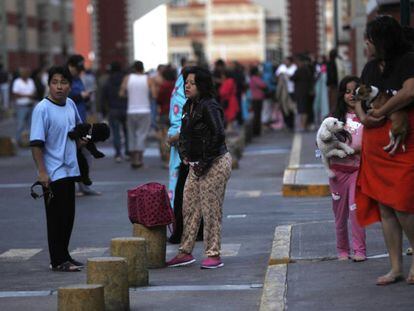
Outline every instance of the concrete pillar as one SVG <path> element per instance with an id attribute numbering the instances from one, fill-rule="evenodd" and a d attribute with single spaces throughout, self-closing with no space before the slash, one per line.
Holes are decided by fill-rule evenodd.
<path id="1" fill-rule="evenodd" d="M 103 285 L 97 284 L 81 284 L 77 285 L 74 285 L 63 287 L 58 288 L 58 311 L 101 311 L 105 309 L 104 302 L 104 289 Z"/>
<path id="2" fill-rule="evenodd" d="M 11 138 L 10 137 L 2 136 L 4 137 L 0 137 L 0 156 L 14 156 L 16 153 L 15 147 Z"/>
<path id="3" fill-rule="evenodd" d="M 115 238 L 111 240 L 111 256 L 115 256 L 122 257 L 126 258 L 128 266 L 128 282 L 129 286 L 147 286 L 148 284 L 147 254 L 145 238 L 139 237 L 123 237 L 121 238 Z"/>
<path id="4" fill-rule="evenodd" d="M 105 311 L 124 311 L 129 310 L 129 295 L 127 262 L 125 258 L 119 257 L 97 257 L 93 258 L 89 258 L 87 262 L 87 284 L 102 284 L 104 287 L 104 293 Z"/>
<path id="5" fill-rule="evenodd" d="M 160 268 L 165 266 L 166 248 L 166 226 L 157 226 L 148 228 L 140 224 L 133 224 L 133 237 L 143 237 L 147 242 L 147 256 L 148 268 Z"/>

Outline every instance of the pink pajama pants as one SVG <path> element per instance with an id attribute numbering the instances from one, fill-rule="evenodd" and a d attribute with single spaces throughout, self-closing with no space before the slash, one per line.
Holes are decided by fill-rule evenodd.
<path id="1" fill-rule="evenodd" d="M 350 221 L 352 238 L 352 249 L 355 255 L 362 256 L 366 256 L 365 229 L 358 224 L 356 215 L 355 190 L 358 172 L 358 170 L 351 172 L 345 172 L 333 169 L 337 177 L 329 179 L 331 194 L 332 194 L 333 210 L 335 218 L 336 236 L 337 248 L 338 256 L 345 257 L 350 255 L 350 247 L 348 231 L 348 220 Z"/>

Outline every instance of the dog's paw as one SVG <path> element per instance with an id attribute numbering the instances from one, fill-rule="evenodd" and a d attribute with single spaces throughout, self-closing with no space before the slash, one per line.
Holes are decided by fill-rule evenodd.
<path id="1" fill-rule="evenodd" d="M 336 177 L 335 173 L 331 170 L 328 170 L 327 173 L 328 173 L 328 177 L 331 179 Z"/>
<path id="2" fill-rule="evenodd" d="M 355 153 L 355 150 L 351 148 L 346 150 L 346 154 L 351 155 Z"/>
<path id="3" fill-rule="evenodd" d="M 344 158 L 348 155 L 347 154 L 345 151 L 341 150 L 339 150 L 336 155 L 340 158 Z"/>

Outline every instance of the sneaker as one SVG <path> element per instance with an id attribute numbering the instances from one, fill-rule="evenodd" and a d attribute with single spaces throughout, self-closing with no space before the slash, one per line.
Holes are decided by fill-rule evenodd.
<path id="1" fill-rule="evenodd" d="M 213 269 L 217 268 L 225 266 L 223 265 L 225 264 L 221 261 L 220 257 L 208 257 L 202 261 L 201 268 L 204 269 Z"/>
<path id="2" fill-rule="evenodd" d="M 185 256 L 181 257 L 175 256 L 174 258 L 170 260 L 166 263 L 168 267 L 176 267 L 185 266 L 195 262 L 196 261 L 194 257 L 190 254 L 185 254 Z"/>
<path id="3" fill-rule="evenodd" d="M 122 161 L 122 160 L 121 156 L 116 156 L 115 159 L 116 164 L 117 163 L 121 163 Z"/>
<path id="4" fill-rule="evenodd" d="M 80 268 L 83 268 L 84 266 L 84 264 L 83 263 L 76 260 L 72 258 L 68 260 L 70 261 L 68 262 L 70 262 L 74 265 Z"/>

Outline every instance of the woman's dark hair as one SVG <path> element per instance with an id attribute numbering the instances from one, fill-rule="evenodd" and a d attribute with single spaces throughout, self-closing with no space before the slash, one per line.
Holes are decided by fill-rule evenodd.
<path id="1" fill-rule="evenodd" d="M 54 66 L 50 68 L 48 72 L 48 85 L 50 85 L 52 79 L 55 74 L 59 74 L 63 76 L 69 83 L 71 86 L 73 78 L 68 68 L 67 67 L 59 66 Z"/>
<path id="2" fill-rule="evenodd" d="M 175 81 L 177 77 L 176 69 L 169 64 L 167 65 L 166 65 L 164 69 L 163 69 L 161 74 L 164 79 L 168 81 Z"/>
<path id="3" fill-rule="evenodd" d="M 383 60 L 386 62 L 410 50 L 411 46 L 404 33 L 403 27 L 399 24 L 397 20 L 390 16 L 386 15 L 382 15 L 377 17 L 373 20 L 367 23 L 365 37 L 374 45 L 376 52 L 376 57 Z"/>
<path id="4" fill-rule="evenodd" d="M 341 80 L 339 85 L 338 92 L 337 103 L 336 108 L 332 116 L 343 122 L 346 122 L 346 119 L 345 119 L 347 111 L 347 106 L 344 100 L 344 96 L 346 92 L 346 88 L 348 83 L 353 82 L 357 83 L 357 88 L 361 82 L 361 80 L 356 76 L 346 76 Z"/>
<path id="5" fill-rule="evenodd" d="M 189 74 L 195 74 L 195 82 L 200 98 L 215 98 L 215 93 L 212 75 L 209 70 L 198 66 L 191 66 L 187 67 L 183 70 L 183 75 L 184 81 L 186 81 Z M 184 86 L 185 88 L 185 82 Z"/>

